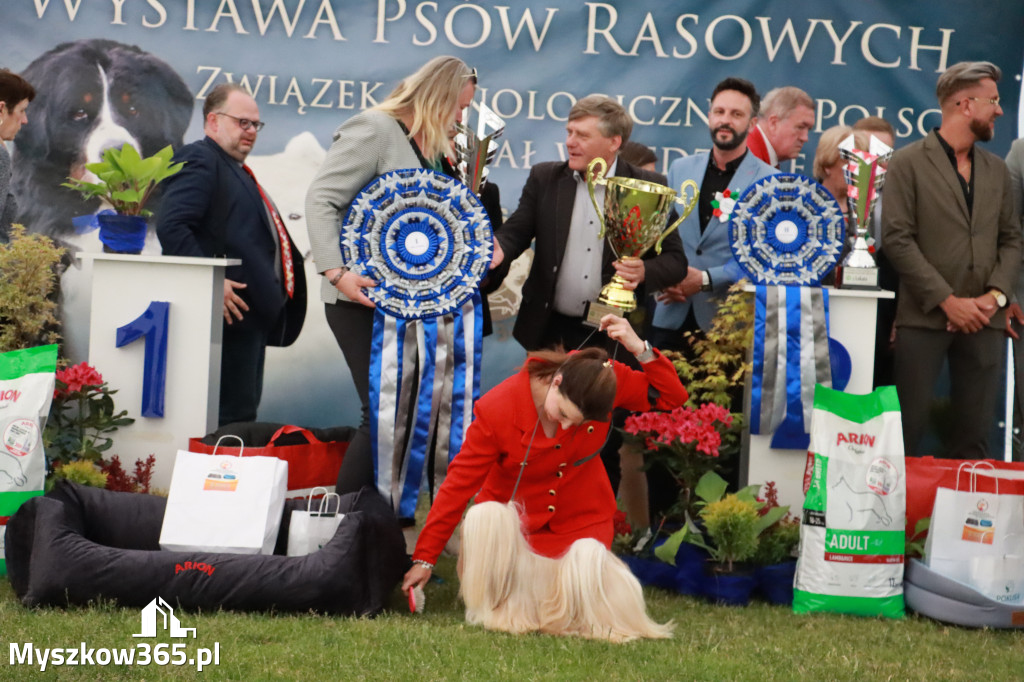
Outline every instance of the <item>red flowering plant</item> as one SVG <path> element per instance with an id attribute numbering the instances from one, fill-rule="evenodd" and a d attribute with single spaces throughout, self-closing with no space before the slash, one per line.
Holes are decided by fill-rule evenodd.
<path id="1" fill-rule="evenodd" d="M 112 396 L 117 392 L 111 389 L 96 369 L 87 363 L 83 362 L 57 371 L 54 395 L 44 432 L 45 451 L 51 464 L 55 466 L 78 460 L 99 461 L 102 454 L 112 446 L 111 434 L 121 427 L 133 423 L 134 419 L 127 417 L 127 411 L 116 412 Z"/>
<path id="2" fill-rule="evenodd" d="M 780 507 L 778 500 L 778 491 L 774 481 L 767 481 L 764 487 L 764 498 L 757 497 L 757 502 L 763 504 L 758 513 L 763 517 L 769 514 L 779 515 L 773 509 L 786 509 L 785 513 L 761 532 L 759 545 L 751 561 L 758 565 L 772 565 L 794 560 L 799 544 L 800 520 L 788 512 L 788 507 Z"/>
<path id="3" fill-rule="evenodd" d="M 156 459 L 154 454 L 150 454 L 146 460 L 137 459 L 132 473 L 125 472 L 118 456 L 114 455 L 109 461 L 103 461 L 99 467 L 107 476 L 105 487 L 109 490 L 125 492 L 132 492 L 151 493 L 151 481 Z"/>
<path id="4" fill-rule="evenodd" d="M 698 407 L 682 406 L 668 412 L 649 412 L 632 415 L 625 420 L 624 433 L 638 440 L 645 453 L 645 467 L 654 462 L 660 462 L 676 481 L 680 489 L 680 498 L 668 514 L 682 522 L 688 512 L 692 519 L 696 511 L 693 505 L 692 489 L 706 472 L 721 468 L 720 460 L 725 453 L 732 454 L 738 450 L 742 419 L 724 407 L 713 403 L 706 403 Z"/>

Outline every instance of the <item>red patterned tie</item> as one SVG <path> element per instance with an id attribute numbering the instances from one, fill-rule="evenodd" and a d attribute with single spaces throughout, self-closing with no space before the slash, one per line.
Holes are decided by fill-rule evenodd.
<path id="1" fill-rule="evenodd" d="M 280 244 L 282 268 L 284 275 L 286 292 L 289 298 L 293 298 L 295 285 L 293 264 L 289 238 L 282 220 L 278 212 L 263 190 L 252 171 L 247 165 L 243 164 L 242 168 L 254 181 L 275 226 Z"/>

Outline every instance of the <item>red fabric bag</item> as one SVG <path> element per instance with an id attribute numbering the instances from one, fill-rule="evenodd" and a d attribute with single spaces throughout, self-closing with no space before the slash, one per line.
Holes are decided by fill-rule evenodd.
<path id="1" fill-rule="evenodd" d="M 202 438 L 190 438 L 188 451 L 204 454 L 213 454 L 217 438 L 227 435 L 239 436 L 245 444 L 244 448 L 222 444 L 217 449 L 217 454 L 275 457 L 288 462 L 287 494 L 289 498 L 304 496 L 314 487 L 327 487 L 329 491 L 334 491 L 341 464 L 354 431 L 349 427 L 329 429 L 308 429 L 294 425 L 262 424 L 258 423 L 246 424 L 228 424 L 212 434 Z"/>
<path id="2" fill-rule="evenodd" d="M 931 517 L 933 510 L 937 487 L 941 487 L 957 490 L 957 472 L 962 463 L 984 462 L 992 465 L 996 472 L 991 472 L 983 467 L 978 467 L 979 487 L 987 491 L 995 490 L 994 482 L 984 480 L 994 475 L 999 477 L 998 490 L 999 494 L 1024 495 L 1024 462 L 1007 462 L 995 460 L 970 460 L 940 459 L 929 457 L 907 457 L 905 461 L 907 481 L 906 510 L 906 534 L 908 542 L 913 535 L 915 526 L 920 519 Z"/>

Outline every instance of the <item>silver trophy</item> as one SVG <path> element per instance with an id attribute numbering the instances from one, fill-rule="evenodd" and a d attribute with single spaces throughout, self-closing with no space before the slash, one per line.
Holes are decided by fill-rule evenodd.
<path id="1" fill-rule="evenodd" d="M 839 150 L 842 158 L 848 162 L 844 167 L 844 175 L 848 188 L 847 198 L 851 225 L 854 236 L 851 250 L 844 259 L 838 273 L 837 284 L 840 288 L 878 290 L 878 268 L 867 242 L 868 227 L 876 203 L 884 182 L 886 170 L 884 166 L 892 156 L 893 149 L 874 136 L 870 137 L 869 147 L 867 151 L 855 149 L 855 136 L 851 134 L 839 143 Z"/>
<path id="2" fill-rule="evenodd" d="M 505 125 L 505 121 L 485 104 L 474 101 L 464 111 L 462 123 L 456 123 L 455 149 L 458 160 L 457 170 L 461 181 L 474 192 L 479 194 L 488 173 L 487 165 L 494 157 L 498 148 L 496 139 L 502 135 Z M 470 124 L 470 119 L 475 111 L 475 125 Z"/>

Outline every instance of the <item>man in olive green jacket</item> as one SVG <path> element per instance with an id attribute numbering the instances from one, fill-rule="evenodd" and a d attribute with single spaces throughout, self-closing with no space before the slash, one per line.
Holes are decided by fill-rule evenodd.
<path id="1" fill-rule="evenodd" d="M 1009 174 L 1004 161 L 974 143 L 992 139 L 995 119 L 1002 114 L 997 86 L 1001 71 L 989 62 L 965 62 L 951 66 L 938 80 L 936 91 L 942 114 L 942 126 L 896 153 L 889 164 L 883 203 L 883 244 L 901 280 L 896 322 L 895 375 L 902 412 L 906 455 L 941 454 L 965 458 L 985 457 L 999 394 L 1007 299 L 1014 289 L 1021 258 L 1022 231 L 1016 216 Z M 933 389 L 943 363 L 948 358 L 954 421 L 947 453 L 919 453 L 920 440 L 925 430 Z"/>

